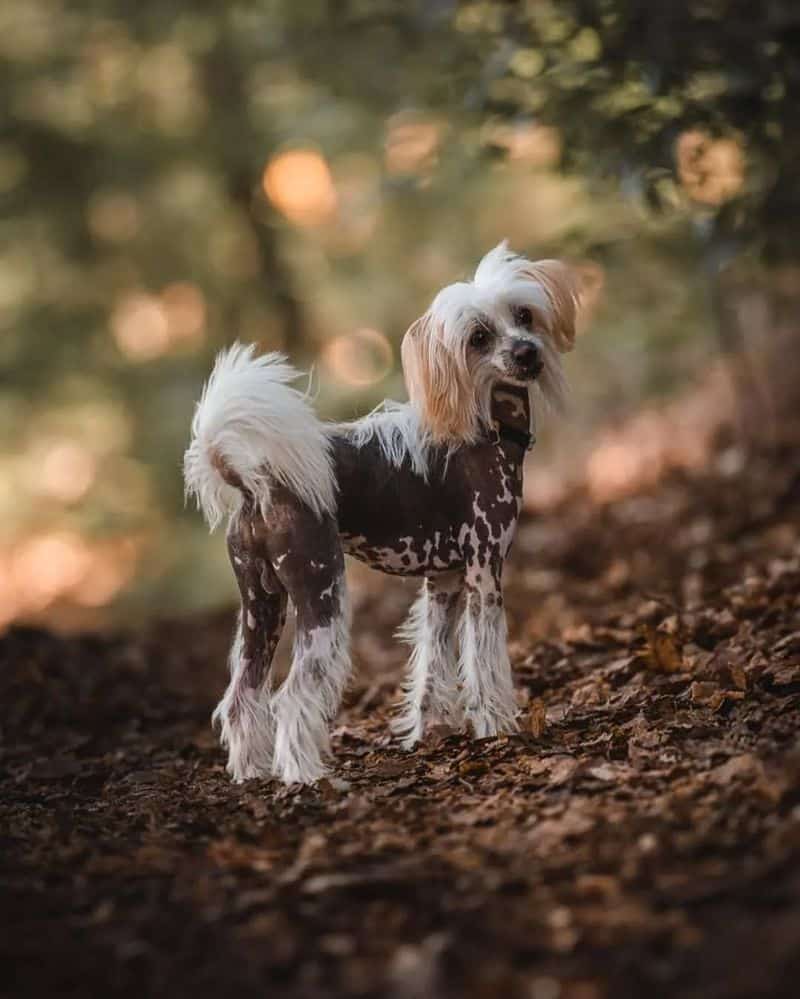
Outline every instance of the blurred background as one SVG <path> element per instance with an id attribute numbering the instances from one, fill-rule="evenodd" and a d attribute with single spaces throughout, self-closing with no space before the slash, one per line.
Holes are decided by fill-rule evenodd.
<path id="1" fill-rule="evenodd" d="M 525 485 L 528 510 L 556 508 L 578 489 L 603 504 L 647 486 L 674 467 L 739 474 L 752 447 L 770 447 L 795 403 L 798 311 L 800 9 L 794 0 L 698 0 L 659 4 L 646 0 L 455 2 L 451 0 L 257 0 L 222 4 L 168 0 L 5 0 L 0 11 L 0 76 L 2 83 L 0 282 L 0 623 L 43 619 L 62 627 L 112 625 L 220 605 L 234 594 L 222 538 L 209 539 L 197 513 L 183 508 L 180 464 L 195 400 L 217 349 L 237 338 L 289 353 L 298 366 L 312 367 L 319 410 L 330 419 L 360 416 L 384 397 L 404 398 L 398 348 L 403 332 L 442 285 L 469 275 L 482 254 L 503 237 L 528 256 L 564 256 L 580 273 L 583 291 L 581 334 L 568 366 L 574 397 L 569 420 L 543 426 Z"/>

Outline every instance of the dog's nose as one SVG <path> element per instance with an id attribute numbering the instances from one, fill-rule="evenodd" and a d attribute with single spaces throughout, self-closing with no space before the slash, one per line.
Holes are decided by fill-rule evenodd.
<path id="1" fill-rule="evenodd" d="M 541 367 L 540 351 L 537 345 L 529 340 L 521 340 L 516 342 L 512 348 L 511 354 L 514 361 L 521 369 L 530 372 L 538 371 Z"/>

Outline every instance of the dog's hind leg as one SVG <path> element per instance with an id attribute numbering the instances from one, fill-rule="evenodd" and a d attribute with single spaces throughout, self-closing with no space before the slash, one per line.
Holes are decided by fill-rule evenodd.
<path id="1" fill-rule="evenodd" d="M 327 516 L 321 519 L 290 497 L 273 519 L 277 529 L 269 540 L 272 563 L 281 582 L 288 591 L 296 613 L 296 629 L 291 670 L 272 700 L 276 729 L 272 772 L 285 783 L 311 783 L 324 776 L 330 751 L 329 726 L 338 710 L 342 694 L 350 673 L 349 629 L 350 621 L 342 551 L 335 522 Z"/>
<path id="2" fill-rule="evenodd" d="M 253 526 L 253 513 L 245 509 L 228 532 L 229 552 L 240 592 L 241 607 L 230 657 L 230 682 L 222 700 L 214 712 L 213 721 L 220 725 L 221 744 L 228 749 L 228 770 L 235 780 L 271 776 L 275 723 L 270 701 L 268 674 L 286 618 L 287 594 L 268 561 L 265 548 Z"/>
<path id="3" fill-rule="evenodd" d="M 459 704 L 455 630 L 458 599 L 463 586 L 463 572 L 459 571 L 426 578 L 406 620 L 397 635 L 413 647 L 409 662 L 402 713 L 392 723 L 393 732 L 400 737 L 405 748 L 410 749 L 423 737 L 427 723 L 441 723 L 459 726 L 461 719 Z"/>

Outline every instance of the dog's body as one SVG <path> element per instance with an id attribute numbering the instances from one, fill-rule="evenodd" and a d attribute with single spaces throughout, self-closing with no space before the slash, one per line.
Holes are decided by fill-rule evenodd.
<path id="1" fill-rule="evenodd" d="M 229 770 L 236 780 L 274 774 L 286 782 L 311 782 L 322 776 L 329 747 L 328 729 L 349 674 L 349 617 L 343 557 L 347 553 L 384 572 L 425 577 L 402 636 L 413 645 L 404 710 L 395 727 L 407 747 L 420 740 L 428 723 L 467 724 L 478 737 L 516 730 L 515 703 L 507 646 L 501 582 L 503 564 L 513 538 L 521 502 L 523 458 L 530 440 L 530 388 L 538 378 L 551 397 L 559 386 L 556 354 L 546 337 L 561 320 L 567 340 L 574 331 L 575 291 L 558 275 L 535 273 L 538 266 L 507 253 L 503 244 L 493 252 L 497 269 L 523 261 L 540 280 L 527 279 L 528 298 L 537 287 L 542 329 L 495 347 L 488 372 L 486 334 L 502 339 L 488 308 L 480 308 L 464 364 L 482 379 L 483 397 L 471 401 L 473 421 L 467 426 L 443 359 L 426 357 L 436 339 L 437 304 L 405 335 L 404 363 L 412 400 L 344 426 L 320 424 L 304 396 L 286 384 L 296 374 L 274 355 L 255 359 L 252 350 L 235 346 L 219 358 L 196 415 L 186 463 L 187 488 L 196 494 L 212 526 L 227 511 L 230 515 L 228 545 L 241 596 L 241 616 L 231 655 L 231 681 L 215 715 L 229 751 Z M 268 672 L 285 620 L 288 599 L 296 610 L 296 634 L 291 672 L 277 694 L 269 691 Z M 469 306 L 458 305 L 458 321 L 467 321 Z M 532 315 L 530 306 L 502 305 Z"/>
<path id="2" fill-rule="evenodd" d="M 445 446 L 429 446 L 425 474 L 415 471 L 409 460 L 396 466 L 386 456 L 376 436 L 356 444 L 346 430 L 333 434 L 334 467 L 339 490 L 337 517 L 340 535 L 345 552 L 381 571 L 401 575 L 434 575 L 462 567 L 475 557 L 484 563 L 492 546 L 501 544 L 480 528 L 482 522 L 490 523 L 501 532 L 512 531 L 519 509 L 522 458 L 530 440 L 530 407 L 527 389 L 499 384 L 494 392 L 493 407 L 496 427 L 519 432 L 515 439 L 488 436 L 449 455 Z"/>

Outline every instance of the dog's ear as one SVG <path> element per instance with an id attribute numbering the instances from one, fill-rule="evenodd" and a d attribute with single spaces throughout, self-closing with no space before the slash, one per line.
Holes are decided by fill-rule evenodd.
<path id="1" fill-rule="evenodd" d="M 401 358 L 409 398 L 422 417 L 424 425 L 435 441 L 440 442 L 469 439 L 475 434 L 476 424 L 474 392 L 464 360 L 456 357 L 446 344 L 430 313 L 426 313 L 409 328 L 402 341 Z"/>
<path id="2" fill-rule="evenodd" d="M 526 266 L 526 275 L 539 284 L 547 296 L 550 307 L 550 319 L 549 332 L 560 352 L 567 352 L 573 348 L 575 342 L 577 310 L 579 299 L 577 277 L 567 265 L 558 260 L 550 259 L 534 262 L 529 262 Z"/>

